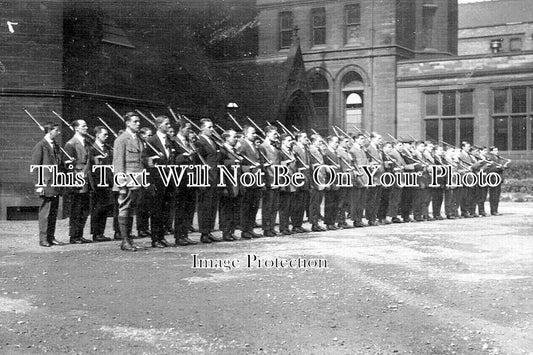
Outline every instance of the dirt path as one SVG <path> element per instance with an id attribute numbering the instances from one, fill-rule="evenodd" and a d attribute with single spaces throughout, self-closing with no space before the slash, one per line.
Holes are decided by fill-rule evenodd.
<path id="1" fill-rule="evenodd" d="M 0 222 L 0 353 L 97 353 L 152 354 L 207 353 L 238 354 L 259 353 L 304 354 L 533 354 L 533 220 L 531 203 L 504 203 L 501 208 L 505 216 L 396 225 L 225 243 L 130 253 L 120 252 L 116 242 L 48 248 L 36 247 L 35 222 Z M 278 262 L 289 259 L 324 260 L 328 268 L 271 268 L 269 263 L 277 258 Z M 239 260 L 239 268 L 192 268 L 193 255 L 210 261 Z M 247 266 L 248 255 L 261 259 L 264 264 Z M 58 235 L 64 235 L 68 221 L 60 221 Z"/>

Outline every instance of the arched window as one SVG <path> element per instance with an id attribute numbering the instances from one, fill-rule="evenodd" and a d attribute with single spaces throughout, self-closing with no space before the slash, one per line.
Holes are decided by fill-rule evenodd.
<path id="1" fill-rule="evenodd" d="M 319 72 L 315 72 L 310 76 L 309 80 L 313 102 L 317 119 L 315 126 L 315 129 L 321 134 L 325 134 L 327 135 L 329 123 L 329 85 L 327 80 L 325 76 Z"/>
<path id="2" fill-rule="evenodd" d="M 342 84 L 342 91 L 344 102 L 344 108 L 345 128 L 350 131 L 354 130 L 354 126 L 359 128 L 362 126 L 362 122 L 364 105 L 364 84 L 360 75 L 355 72 L 349 72 L 343 77 Z"/>

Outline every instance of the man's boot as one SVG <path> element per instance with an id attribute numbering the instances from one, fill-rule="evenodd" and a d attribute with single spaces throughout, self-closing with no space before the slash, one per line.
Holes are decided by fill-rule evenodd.
<path id="1" fill-rule="evenodd" d="M 143 250 L 146 249 L 142 246 L 133 242 L 133 237 L 132 239 L 131 234 L 133 223 L 133 217 L 128 217 L 127 220 L 128 235 L 129 243 L 134 250 L 135 251 L 139 250 Z"/>
<path id="2" fill-rule="evenodd" d="M 122 236 L 121 250 L 128 251 L 136 251 L 136 249 L 132 247 L 131 240 L 129 233 L 128 223 L 129 217 L 122 217 L 118 216 L 118 222 L 121 238 Z"/>

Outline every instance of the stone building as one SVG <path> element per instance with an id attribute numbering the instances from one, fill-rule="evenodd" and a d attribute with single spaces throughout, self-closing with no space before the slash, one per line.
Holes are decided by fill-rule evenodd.
<path id="1" fill-rule="evenodd" d="M 533 39 L 533 8 L 528 0 L 510 0 L 469 3 L 460 6 L 459 17 L 459 57 L 425 60 L 408 60 L 397 64 L 398 135 L 410 134 L 458 144 L 463 140 L 473 141 L 477 145 L 497 146 L 503 154 L 515 160 L 531 160 L 533 146 L 532 131 Z"/>
<path id="2" fill-rule="evenodd" d="M 458 5 L 457 0 L 234 0 L 133 1 L 2 0 L 0 20 L 0 219 L 33 218 L 39 202 L 33 191 L 29 169 L 31 149 L 43 135 L 22 110 L 25 106 L 41 123 L 58 120 L 50 111 L 55 110 L 68 120 L 84 117 L 92 128 L 100 123 L 97 117 L 103 117 L 117 132 L 122 126 L 104 104 L 109 102 L 122 113 L 135 109 L 156 114 L 167 114 L 169 105 L 193 118 L 208 116 L 216 120 L 223 115 L 225 102 L 238 102 L 240 123 L 247 123 L 246 115 L 260 124 L 277 120 L 306 130 L 315 129 L 325 136 L 335 124 L 352 133 L 358 128 L 401 137 L 429 138 L 455 144 L 468 140 L 480 145 L 495 145 L 512 159 L 530 159 L 533 146 L 533 73 L 532 8 L 527 0 L 501 0 Z M 72 135 L 63 124 L 63 142 Z"/>

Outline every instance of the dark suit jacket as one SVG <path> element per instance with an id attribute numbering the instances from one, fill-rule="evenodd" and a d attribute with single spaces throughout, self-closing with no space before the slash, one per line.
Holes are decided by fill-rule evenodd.
<path id="1" fill-rule="evenodd" d="M 263 154 L 272 164 L 271 166 L 266 167 L 265 175 L 266 179 L 265 183 L 267 188 L 276 189 L 280 186 L 272 186 L 274 177 L 274 169 L 272 165 L 280 165 L 280 154 L 279 150 L 275 147 L 264 142 L 260 145 L 259 149 Z M 266 161 L 263 157 L 262 162 L 266 164 Z"/>
<path id="2" fill-rule="evenodd" d="M 361 186 L 364 187 L 368 185 L 369 181 L 368 177 L 363 171 L 362 166 L 366 166 L 369 165 L 368 157 L 367 156 L 365 150 L 355 144 L 351 147 L 349 152 L 355 165 L 357 165 L 363 174 L 358 177 Z"/>
<path id="3" fill-rule="evenodd" d="M 336 152 L 332 152 L 329 147 L 325 150 L 325 158 L 324 160 L 325 164 L 332 166 L 337 166 L 334 170 L 337 175 L 340 171 L 340 160 L 337 155 Z M 327 190 L 338 190 L 339 188 L 336 183 L 334 183 L 328 187 L 324 188 Z M 331 174 L 328 169 L 328 173 L 326 175 L 326 181 L 330 181 L 331 177 L 332 174 Z"/>
<path id="4" fill-rule="evenodd" d="M 149 167 L 151 181 L 155 184 L 156 188 L 164 188 L 163 180 L 160 173 L 158 168 L 155 166 L 165 166 L 173 163 L 177 152 L 175 143 L 167 135 L 166 142 L 167 147 L 168 151 L 168 156 L 164 146 L 156 132 L 152 137 L 148 137 L 147 141 L 154 149 L 147 145 L 146 154 L 149 158 L 159 154 L 160 158 L 153 160 L 154 167 Z M 168 187 L 173 187 L 172 181 L 171 181 Z M 169 169 L 165 167 L 164 169 Z"/>
<path id="5" fill-rule="evenodd" d="M 89 182 L 93 191 L 97 190 L 111 189 L 113 185 L 113 172 L 109 169 L 107 169 L 106 176 L 106 181 L 100 181 L 100 174 L 101 174 L 99 170 L 92 172 L 93 167 L 99 165 L 112 165 L 113 160 L 113 156 L 112 151 L 107 147 L 105 145 L 101 151 L 107 155 L 104 159 L 96 157 L 103 155 L 95 147 L 91 147 L 89 151 L 89 159 L 91 166 L 91 172 L 89 175 Z M 100 187 L 96 186 L 100 183 L 107 183 L 110 187 Z"/>
<path id="6" fill-rule="evenodd" d="M 291 177 L 298 171 L 298 166 L 295 155 L 292 151 L 285 151 L 282 146 L 280 151 L 280 155 L 281 163 L 288 168 L 288 176 Z M 280 191 L 289 192 L 294 192 L 298 190 L 296 186 L 291 183 L 287 186 L 280 187 Z M 295 161 L 289 162 L 288 161 L 295 159 L 293 160 Z"/>
<path id="7" fill-rule="evenodd" d="M 230 148 L 224 145 L 224 147 L 221 151 L 222 162 L 225 167 L 227 167 L 230 172 L 233 173 L 233 169 L 232 166 L 241 165 L 235 161 L 236 157 L 232 154 L 230 152 L 237 154 L 234 148 Z M 222 190 L 222 194 L 231 197 L 237 197 L 240 192 L 240 185 L 237 179 L 237 185 L 232 184 L 228 177 L 223 180 L 226 186 Z M 242 172 L 240 166 L 237 170 L 238 179 Z"/>
<path id="8" fill-rule="evenodd" d="M 222 160 L 222 155 L 216 144 L 213 138 L 210 138 L 214 145 L 211 145 L 203 135 L 200 135 L 198 140 L 195 142 L 195 146 L 199 155 L 203 157 L 208 166 L 212 167 L 209 172 L 209 181 L 212 187 L 216 186 L 218 183 L 218 176 L 219 178 L 218 170 L 218 166 Z"/>
<path id="9" fill-rule="evenodd" d="M 240 141 L 240 145 L 237 149 L 238 153 L 248 159 L 243 160 L 242 164 L 242 171 L 244 172 L 255 171 L 256 168 L 253 167 L 252 162 L 259 164 L 261 163 L 261 158 L 259 152 L 256 148 L 251 148 L 252 143 L 244 139 Z M 249 188 L 257 188 L 260 186 L 252 186 Z"/>
<path id="10" fill-rule="evenodd" d="M 54 165 L 58 167 L 58 171 L 63 171 L 61 155 L 61 151 L 57 145 L 54 149 L 44 138 L 35 145 L 32 151 L 32 159 L 31 161 L 32 165 Z M 45 197 L 51 197 L 59 195 L 61 192 L 60 188 L 50 186 L 52 182 L 52 173 L 45 168 L 43 174 L 45 187 L 43 188 Z M 34 183 L 37 184 L 37 170 L 34 170 Z"/>
<path id="11" fill-rule="evenodd" d="M 311 173 L 312 175 L 311 165 L 310 160 L 311 162 L 310 154 L 306 146 L 303 148 L 299 145 L 295 143 L 292 150 L 295 155 L 299 157 L 296 163 L 299 171 L 305 175 L 305 184 L 298 189 L 309 189 L 311 181 Z M 301 163 L 303 162 L 306 166 Z"/>
<path id="12" fill-rule="evenodd" d="M 89 176 L 91 171 L 91 164 L 89 158 L 89 144 L 86 137 L 85 140 L 85 145 L 82 144 L 76 136 L 74 136 L 65 144 L 64 149 L 69 155 L 75 159 L 74 166 L 74 172 L 83 174 L 83 176 L 86 182 L 83 187 L 70 189 L 68 190 L 74 193 L 85 193 L 89 191 L 90 186 L 89 182 L 90 178 Z"/>
<path id="13" fill-rule="evenodd" d="M 322 165 L 324 165 L 324 157 L 321 152 L 320 149 L 312 145 L 311 145 L 309 149 L 309 154 L 311 166 L 311 182 L 310 187 L 316 190 L 320 191 L 324 190 L 324 186 L 317 184 L 317 181 L 313 178 L 315 169 L 318 169 Z M 326 176 L 323 168 L 318 171 L 317 177 L 318 181 L 324 181 Z"/>

